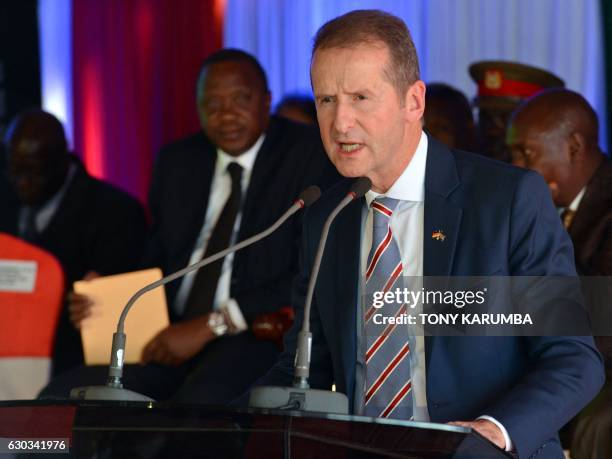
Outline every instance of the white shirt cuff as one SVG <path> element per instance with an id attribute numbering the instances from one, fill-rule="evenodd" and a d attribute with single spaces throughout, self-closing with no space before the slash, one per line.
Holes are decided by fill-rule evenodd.
<path id="1" fill-rule="evenodd" d="M 513 445 L 508 433 L 504 426 L 498 421 L 494 418 L 490 416 L 486 415 L 482 415 L 477 418 L 477 420 L 481 419 L 482 420 L 487 420 L 495 424 L 501 431 L 503 435 L 505 442 L 505 451 L 509 452 L 514 450 Z"/>
<path id="2" fill-rule="evenodd" d="M 248 329 L 248 326 L 239 306 L 236 300 L 231 298 L 224 303 L 219 306 L 219 310 L 223 312 L 224 311 L 229 319 L 232 323 L 232 334 L 237 334 L 244 331 Z"/>

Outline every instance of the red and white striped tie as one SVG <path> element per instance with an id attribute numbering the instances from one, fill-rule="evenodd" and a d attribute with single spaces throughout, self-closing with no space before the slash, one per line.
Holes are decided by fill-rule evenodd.
<path id="1" fill-rule="evenodd" d="M 408 420 L 412 418 L 412 391 L 410 369 L 410 351 L 408 341 L 408 330 L 406 325 L 395 325 L 375 324 L 374 315 L 379 313 L 384 317 L 399 317 L 406 312 L 406 305 L 399 302 L 386 303 L 380 308 L 374 308 L 374 293 L 392 291 L 403 286 L 402 277 L 403 268 L 399 249 L 395 240 L 389 223 L 394 210 L 399 201 L 391 198 L 379 197 L 371 205 L 373 213 L 373 230 L 372 247 L 369 254 L 365 278 L 365 299 L 366 311 L 364 317 L 367 348 L 365 359 L 366 371 L 365 415 L 375 417 L 390 417 Z"/>

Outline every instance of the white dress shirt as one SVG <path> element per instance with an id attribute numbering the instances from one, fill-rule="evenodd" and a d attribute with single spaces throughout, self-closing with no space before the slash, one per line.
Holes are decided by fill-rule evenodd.
<path id="1" fill-rule="evenodd" d="M 421 289 L 422 283 L 423 269 L 423 263 L 425 176 L 428 142 L 427 136 L 423 131 L 412 160 L 384 196 L 400 200 L 390 220 L 390 224 L 394 239 L 398 246 L 403 266 L 403 274 L 407 281 L 420 282 L 421 285 L 411 285 L 406 287 L 417 291 Z M 425 340 L 422 330 L 406 324 L 409 343 L 413 402 L 413 420 L 426 422 L 430 420 L 427 405 L 426 382 Z M 365 195 L 366 205 L 362 211 L 362 225 L 360 263 L 362 275 L 360 281 L 360 306 L 358 310 L 358 323 L 362 325 L 366 305 L 361 300 L 365 298 L 364 289 L 367 260 L 372 243 L 373 223 L 373 214 L 370 205 L 380 194 L 370 190 Z M 365 351 L 366 341 L 362 329 L 358 333 L 355 399 L 355 414 L 363 414 L 365 387 Z M 489 420 L 499 427 L 505 439 L 507 452 L 512 449 L 512 443 L 506 430 L 497 420 L 487 415 L 478 418 Z M 423 305 L 417 305 L 413 313 L 419 313 Z"/>
<path id="2" fill-rule="evenodd" d="M 586 191 L 586 186 L 584 186 L 576 196 L 567 208 L 561 207 L 557 209 L 559 213 L 560 214 L 561 214 L 567 209 L 572 210 L 570 211 L 576 212 Z"/>
<path id="3" fill-rule="evenodd" d="M 188 264 L 193 264 L 201 259 L 204 254 L 213 230 L 231 193 L 232 180 L 227 170 L 228 165 L 233 162 L 237 163 L 243 168 L 241 182 L 241 186 L 243 199 L 248 188 L 254 164 L 265 136 L 261 135 L 251 148 L 239 156 L 232 156 L 217 148 L 217 158 L 213 176 L 205 219 Z M 213 304 L 213 310 L 227 309 L 234 326 L 240 331 L 247 328 L 246 323 L 236 300 L 230 297 L 230 286 L 233 260 L 234 256 L 230 253 L 224 260 Z M 183 313 L 189 293 L 192 287 L 196 271 L 186 275 L 183 279 L 174 304 L 175 311 L 179 316 Z M 242 207 L 237 214 L 230 243 L 236 242 L 237 234 L 240 227 L 242 212 Z"/>

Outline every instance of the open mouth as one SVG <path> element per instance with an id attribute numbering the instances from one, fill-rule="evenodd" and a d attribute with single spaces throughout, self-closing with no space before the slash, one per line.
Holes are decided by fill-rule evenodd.
<path id="1" fill-rule="evenodd" d="M 341 153 L 344 154 L 351 154 L 356 152 L 360 150 L 364 145 L 360 143 L 346 142 L 338 142 L 337 144 Z"/>

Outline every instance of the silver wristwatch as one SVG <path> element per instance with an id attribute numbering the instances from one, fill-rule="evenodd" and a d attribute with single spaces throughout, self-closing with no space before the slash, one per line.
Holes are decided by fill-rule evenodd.
<path id="1" fill-rule="evenodd" d="M 219 312 L 210 312 L 207 325 L 216 336 L 221 336 L 227 333 L 228 329 L 224 314 Z"/>

